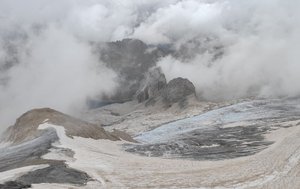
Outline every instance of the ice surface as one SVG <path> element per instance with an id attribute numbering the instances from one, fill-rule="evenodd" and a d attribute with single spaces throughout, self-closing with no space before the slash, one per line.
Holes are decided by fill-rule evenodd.
<path id="1" fill-rule="evenodd" d="M 161 126 L 151 131 L 143 133 L 135 138 L 135 140 L 145 143 L 151 143 L 166 142 L 175 137 L 182 134 L 190 132 L 197 129 L 206 130 L 216 129 L 213 127 L 222 127 L 228 124 L 233 123 L 243 123 L 244 126 L 247 121 L 250 125 L 250 122 L 257 122 L 261 120 L 267 120 L 282 117 L 282 110 L 277 108 L 292 105 L 294 106 L 288 108 L 286 114 L 290 117 L 300 112 L 300 108 L 292 101 L 284 101 L 284 102 L 276 100 L 254 100 L 256 101 L 245 102 L 214 110 L 208 112 L 200 115 L 169 123 Z"/>

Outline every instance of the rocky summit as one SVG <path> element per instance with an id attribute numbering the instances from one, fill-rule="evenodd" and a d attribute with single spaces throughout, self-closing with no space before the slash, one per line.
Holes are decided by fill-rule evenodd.
<path id="1" fill-rule="evenodd" d="M 185 99 L 187 96 L 196 94 L 194 85 L 192 85 L 194 84 L 187 79 L 186 79 L 179 77 L 180 78 L 171 79 L 173 80 L 169 81 L 165 88 L 163 89 L 162 94 L 163 100 L 167 102 L 168 103 L 173 103 L 178 102 Z"/>

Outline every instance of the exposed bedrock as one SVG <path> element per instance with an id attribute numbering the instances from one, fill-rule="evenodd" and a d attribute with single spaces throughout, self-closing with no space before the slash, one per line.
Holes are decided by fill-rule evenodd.
<path id="1" fill-rule="evenodd" d="M 29 185 L 29 184 L 44 183 L 68 183 L 72 184 L 83 185 L 87 183 L 88 181 L 92 180 L 86 173 L 70 168 L 68 168 L 64 163 L 60 163 L 58 164 L 54 164 L 46 168 L 37 170 L 32 172 L 30 172 L 18 178 L 17 181 Z"/>
<path id="2" fill-rule="evenodd" d="M 80 185 L 84 185 L 91 179 L 86 173 L 67 167 L 64 161 L 43 159 L 42 156 L 48 153 L 50 149 L 72 158 L 74 153 L 71 149 L 67 149 L 55 147 L 51 144 L 60 141 L 55 128 L 38 129 L 40 125 L 46 122 L 59 126 L 64 127 L 67 136 L 71 138 L 76 136 L 79 137 L 96 139 L 106 139 L 114 141 L 122 139 L 134 142 L 134 140 L 127 134 L 119 131 L 115 131 L 111 133 L 107 132 L 101 127 L 78 119 L 49 108 L 43 108 L 41 109 L 35 109 L 27 112 L 20 117 L 13 126 L 9 127 L 1 139 L 2 142 L 5 142 L 9 145 L 0 148 L 0 172 L 6 171 L 26 166 L 33 165 L 48 164 L 48 167 L 36 170 L 28 173 L 11 182 L 7 182 L 1 185 L 0 188 L 24 188 L 34 183 L 66 183 Z"/>
<path id="3" fill-rule="evenodd" d="M 164 101 L 168 103 L 175 103 L 183 100 L 188 96 L 194 94 L 195 96 L 195 88 L 192 82 L 191 82 L 187 79 L 179 77 L 178 78 L 172 79 L 166 86 L 162 91 L 162 96 Z"/>
<path id="4" fill-rule="evenodd" d="M 26 184 L 21 182 L 15 181 L 9 181 L 7 182 L 6 182 L 2 184 L 0 184 L 0 189 L 20 189 L 31 188 L 31 184 Z"/>
<path id="5" fill-rule="evenodd" d="M 129 101 L 133 99 L 137 91 L 141 86 L 141 81 L 145 79 L 145 75 L 151 67 L 155 67 L 156 63 L 160 58 L 165 56 L 170 53 L 170 49 L 166 48 L 162 46 L 152 46 L 146 44 L 140 40 L 134 39 L 123 39 L 123 40 L 114 42 L 110 42 L 105 44 L 99 44 L 96 49 L 100 56 L 100 60 L 106 64 L 110 68 L 115 71 L 118 75 L 118 80 L 119 86 L 116 91 L 114 95 L 110 96 L 106 96 L 103 100 L 104 104 L 108 102 L 112 103 L 115 102 L 120 102 Z"/>
<path id="6" fill-rule="evenodd" d="M 41 130 L 38 130 L 38 126 L 46 121 L 55 125 L 62 126 L 66 129 L 66 134 L 70 137 L 77 136 L 86 138 L 101 139 L 118 140 L 118 138 L 107 133 L 103 128 L 98 126 L 78 119 L 70 116 L 49 108 L 44 108 L 40 109 L 36 109 L 29 111 L 25 113 L 19 118 L 17 120 L 15 124 L 7 129 L 3 136 L 3 140 L 8 142 L 12 142 L 16 144 L 20 143 L 37 138 L 45 131 Z"/>
<path id="7" fill-rule="evenodd" d="M 179 77 L 173 79 L 167 83 L 164 75 L 159 67 L 149 69 L 149 72 L 145 75 L 145 79 L 141 82 L 141 86 L 135 95 L 138 102 L 146 102 L 145 104 L 147 105 L 156 103 L 156 101 L 162 100 L 163 104 L 167 105 L 167 107 L 175 103 L 179 103 L 182 108 L 186 102 L 188 96 L 192 95 L 196 96 L 195 88 L 192 82 L 187 79 Z"/>
<path id="8" fill-rule="evenodd" d="M 122 39 L 124 40 L 95 45 L 95 52 L 99 54 L 100 60 L 108 67 L 115 71 L 118 75 L 118 81 L 119 85 L 116 89 L 113 95 L 109 95 L 103 94 L 101 99 L 89 99 L 88 102 L 89 107 L 93 109 L 113 103 L 120 103 L 133 100 L 137 100 L 140 102 L 144 102 L 150 100 L 146 105 L 155 104 L 156 100 L 152 101 L 154 99 L 163 95 L 164 100 L 166 104 L 176 103 L 184 100 L 185 96 L 195 93 L 195 88 L 193 84 L 186 79 L 180 78 L 176 78 L 167 84 L 165 76 L 161 69 L 157 67 L 156 63 L 163 57 L 170 55 L 173 56 L 175 51 L 173 45 L 149 45 L 140 40 L 134 39 Z"/>
<path id="9" fill-rule="evenodd" d="M 0 172 L 25 166 L 30 165 L 49 163 L 49 161 L 41 159 L 41 156 L 45 155 L 52 146 L 52 143 L 58 140 L 58 138 L 55 130 L 51 128 L 41 131 L 40 136 L 37 137 L 22 143 L 18 144 L 11 145 L 3 148 L 0 148 Z"/>
<path id="10" fill-rule="evenodd" d="M 158 67 L 152 69 L 145 75 L 145 79 L 141 81 L 141 85 L 139 90 L 137 91 L 136 96 L 136 97 L 139 102 L 143 102 L 149 99 L 154 98 L 159 96 L 167 84 L 167 82 L 165 76 L 162 72 L 162 70 Z"/>

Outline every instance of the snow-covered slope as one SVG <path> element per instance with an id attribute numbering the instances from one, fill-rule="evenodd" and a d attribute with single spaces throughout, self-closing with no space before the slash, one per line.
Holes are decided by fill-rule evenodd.
<path id="1" fill-rule="evenodd" d="M 119 132 L 111 133 L 106 132 L 102 127 L 82 121 L 57 111 L 47 108 L 42 109 L 37 109 L 27 112 L 17 119 L 16 123 L 7 130 L 1 139 L 2 146 L 0 149 L 0 170 L 3 175 L 12 175 L 8 178 L 13 178 L 12 173 L 16 173 L 15 177 L 16 181 L 15 183 L 8 183 L 4 188 L 19 184 L 24 187 L 33 183 L 42 183 L 46 182 L 53 183 L 70 183 L 74 184 L 85 185 L 87 181 L 91 179 L 86 173 L 80 170 L 69 168 L 65 163 L 65 156 L 72 160 L 74 154 L 73 150 L 65 148 L 57 147 L 53 144 L 62 142 L 62 136 L 55 127 L 56 125 L 60 125 L 64 131 L 65 138 L 73 138 L 77 136 L 83 138 L 89 138 L 94 140 L 101 139 L 112 141 L 120 140 L 122 138 L 131 139 L 123 133 Z M 49 160 L 42 157 L 50 152 L 55 152 L 55 158 Z M 39 129 L 40 125 L 44 125 L 46 124 L 52 125 L 53 127 Z M 20 172 L 24 173 L 24 169 L 32 172 L 21 175 L 17 174 Z M 7 176 L 2 178 L 1 182 L 7 182 Z M 31 167 L 35 168 L 38 167 L 38 170 L 31 171 Z M 119 133 L 121 137 L 117 137 Z M 38 165 L 43 165 L 42 167 Z"/>
<path id="2" fill-rule="evenodd" d="M 29 185 L 33 188 L 134 188 L 201 188 L 205 189 L 256 188 L 298 188 L 300 181 L 297 176 L 300 172 L 300 126 L 300 103 L 298 99 L 288 99 L 284 100 L 251 100 L 212 110 L 196 116 L 164 124 L 150 131 L 142 133 L 135 138 L 142 143 L 136 144 L 120 140 L 112 140 L 108 138 L 86 137 L 88 132 L 70 135 L 73 125 L 64 126 L 71 121 L 59 123 L 53 116 L 36 123 L 33 130 L 29 129 L 28 134 L 33 134 L 38 137 L 32 139 L 25 137 L 17 142 L 5 143 L 0 150 L 0 165 L 4 165 L 3 161 L 15 161 L 14 165 L 3 167 L 1 171 L 0 188 L 8 188 L 14 185 L 24 187 Z M 164 156 L 156 157 L 141 156 L 135 153 L 152 156 Z M 110 136 L 110 133 L 100 129 L 107 134 L 102 136 Z M 131 117 L 133 122 L 136 117 Z M 29 120 L 23 118 L 18 120 Z M 170 121 L 169 117 L 165 122 Z M 115 128 L 121 125 L 116 124 Z M 5 137 L 10 139 L 15 137 Z"/>

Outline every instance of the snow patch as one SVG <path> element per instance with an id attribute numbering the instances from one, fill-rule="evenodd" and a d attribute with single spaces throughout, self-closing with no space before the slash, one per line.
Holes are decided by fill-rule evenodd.
<path id="1" fill-rule="evenodd" d="M 53 154 L 57 152 L 51 150 L 50 154 L 46 154 L 44 157 L 48 159 L 54 158 L 55 159 L 58 157 L 65 160 L 67 165 L 72 168 L 83 171 L 103 185 L 105 184 L 105 179 L 102 179 L 101 172 L 110 172 L 114 171 L 113 166 L 102 160 L 100 154 L 103 154 L 107 156 L 111 156 L 112 155 L 102 152 L 99 146 L 103 146 L 102 142 L 103 143 L 108 143 L 106 142 L 112 143 L 112 141 L 103 139 L 99 140 L 96 140 L 88 138 L 76 137 L 71 138 L 66 136 L 64 127 L 51 124 L 47 123 L 42 123 L 44 124 L 39 125 L 38 129 L 46 129 L 50 127 L 55 129 L 59 138 L 59 143 L 55 143 L 54 146 L 60 148 L 64 148 L 72 150 L 74 153 L 74 157 L 72 158 L 61 157 L 59 154 Z"/>

